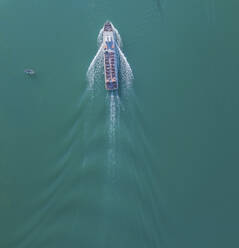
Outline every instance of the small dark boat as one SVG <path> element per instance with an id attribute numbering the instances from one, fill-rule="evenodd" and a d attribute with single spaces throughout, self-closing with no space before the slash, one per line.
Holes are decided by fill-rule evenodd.
<path id="1" fill-rule="evenodd" d="M 25 69 L 24 72 L 25 74 L 30 75 L 34 75 L 35 73 L 36 72 L 32 69 Z"/>

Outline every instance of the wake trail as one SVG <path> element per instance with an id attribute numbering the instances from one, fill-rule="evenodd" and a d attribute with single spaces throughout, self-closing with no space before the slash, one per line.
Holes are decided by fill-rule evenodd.
<path id="1" fill-rule="evenodd" d="M 90 64 L 90 65 L 87 71 L 87 76 L 89 84 L 88 85 L 88 90 L 92 90 L 95 89 L 96 83 L 100 80 L 100 76 L 104 75 L 103 74 L 103 64 L 104 56 L 103 58 L 104 53 L 103 44 L 102 44 L 96 54 L 94 58 Z"/>
<path id="2" fill-rule="evenodd" d="M 106 101 L 108 106 L 109 106 L 107 118 L 108 118 L 106 128 L 107 126 L 108 140 L 107 163 L 108 167 L 108 171 L 111 176 L 111 178 L 114 178 L 116 173 L 117 161 L 117 136 L 120 126 L 120 99 L 118 94 L 114 94 L 114 92 L 110 92 L 106 97 L 107 101 Z"/>
<path id="3" fill-rule="evenodd" d="M 109 117 L 108 121 L 109 121 L 108 125 L 109 127 L 108 131 L 109 141 L 110 145 L 114 145 L 116 140 L 116 132 L 119 128 L 120 120 L 120 99 L 118 94 L 113 94 L 113 92 L 109 92 L 111 93 L 106 97 L 109 98 L 107 102 L 108 102 L 109 106 Z"/>
<path id="4" fill-rule="evenodd" d="M 119 83 L 119 88 L 120 94 L 118 91 L 110 92 L 106 92 L 106 105 L 107 113 L 106 126 L 108 141 L 108 152 L 107 159 L 109 165 L 116 165 L 117 163 L 116 157 L 117 136 L 117 132 L 119 131 L 120 121 L 120 114 L 122 106 L 120 96 L 123 97 L 127 95 L 127 90 L 132 87 L 133 78 L 133 73 L 129 63 L 121 48 L 123 44 L 121 37 L 118 30 L 111 23 L 115 37 L 116 51 L 118 63 Z M 96 54 L 91 62 L 87 71 L 88 86 L 87 87 L 87 94 L 91 100 L 91 102 L 94 102 L 95 97 L 98 96 L 104 87 L 104 46 L 103 37 L 104 27 L 100 29 L 97 39 L 98 50 Z M 90 109 L 95 104 L 89 104 Z"/>
<path id="5" fill-rule="evenodd" d="M 124 82 L 123 87 L 124 87 L 128 88 L 132 86 L 132 82 L 134 78 L 132 70 L 130 66 L 126 57 L 122 51 L 119 46 L 117 46 L 117 50 L 119 54 L 119 63 L 120 69 L 119 71 L 121 80 Z"/>

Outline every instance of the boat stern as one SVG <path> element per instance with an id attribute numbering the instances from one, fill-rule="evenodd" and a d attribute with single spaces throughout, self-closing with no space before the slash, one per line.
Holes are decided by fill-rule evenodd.
<path id="1" fill-rule="evenodd" d="M 118 88 L 118 83 L 115 81 L 109 81 L 111 82 L 106 82 L 106 85 L 105 83 L 106 90 L 111 91 L 119 89 Z"/>

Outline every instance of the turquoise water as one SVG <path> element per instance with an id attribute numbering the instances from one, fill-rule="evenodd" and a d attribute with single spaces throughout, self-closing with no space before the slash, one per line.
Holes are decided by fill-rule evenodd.
<path id="1" fill-rule="evenodd" d="M 238 109 L 238 59 L 239 55 L 238 12 L 239 3 L 234 1 L 208 0 L 159 1 L 93 0 L 88 1 L 0 0 L 0 21 L 0 113 L 1 132 L 0 151 L 0 248 L 51 248 L 55 247 L 144 248 L 187 248 L 238 247 L 237 228 L 239 219 L 238 210 Z M 121 35 L 123 42 L 122 50 L 128 61 L 134 76 L 134 80 L 122 80 L 119 96 L 112 96 L 105 91 L 101 72 L 95 71 L 96 78 L 92 89 L 86 72 L 98 50 L 97 36 L 105 20 L 111 20 Z M 36 75 L 31 77 L 24 74 L 26 67 L 36 70 Z"/>

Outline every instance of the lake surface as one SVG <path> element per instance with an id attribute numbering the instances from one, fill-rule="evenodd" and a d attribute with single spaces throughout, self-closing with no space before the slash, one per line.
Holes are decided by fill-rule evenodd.
<path id="1" fill-rule="evenodd" d="M 69 247 L 96 248 L 211 248 L 238 247 L 239 200 L 238 165 L 239 118 L 238 114 L 239 50 L 238 14 L 239 2 L 217 0 L 154 0 L 146 1 L 87 0 L 51 0 L 0 0 L 0 129 L 1 133 L 0 150 L 0 248 L 61 248 Z M 119 95 L 111 95 L 105 91 L 101 71 L 94 71 L 100 76 L 94 79 L 94 88 L 90 87 L 91 78 L 87 77 L 87 71 L 98 50 L 97 37 L 106 20 L 110 20 L 118 30 L 123 40 L 122 50 L 132 70 L 134 79 L 122 80 Z M 36 75 L 31 76 L 23 74 L 26 68 L 35 69 Z"/>

